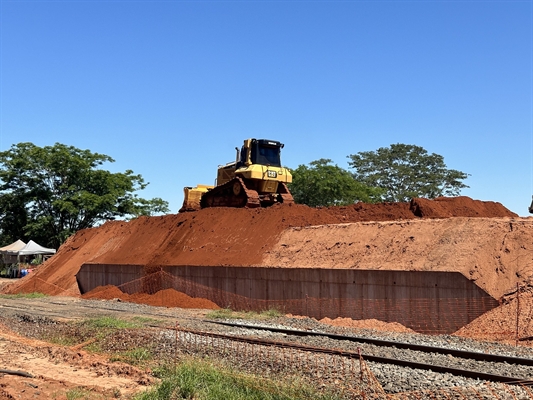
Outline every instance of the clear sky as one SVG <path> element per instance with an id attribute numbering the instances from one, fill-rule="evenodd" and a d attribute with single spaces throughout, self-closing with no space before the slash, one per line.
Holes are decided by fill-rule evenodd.
<path id="1" fill-rule="evenodd" d="M 117 162 L 104 166 L 113 171 L 133 170 L 151 184 L 138 194 L 145 198 L 160 197 L 168 201 L 173 212 L 177 212 L 183 200 L 183 187 L 214 183 L 217 166 L 233 160 L 244 139 L 253 137 L 283 141 L 282 164 L 293 168 L 320 158 L 331 158 L 339 167 L 348 168 L 348 155 L 398 143 L 413 144 L 443 156 L 447 167 L 471 174 L 462 193 L 475 199 L 500 202 L 513 211 L 525 217 L 533 192 L 533 1 L 64 1 L 0 1 L 0 151 L 22 141 L 44 146 L 58 142 L 112 156 Z"/>

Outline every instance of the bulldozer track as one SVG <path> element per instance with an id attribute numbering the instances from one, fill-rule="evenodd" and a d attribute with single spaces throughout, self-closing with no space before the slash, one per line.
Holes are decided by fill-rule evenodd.
<path id="1" fill-rule="evenodd" d="M 294 199 L 289 190 L 287 186 L 284 182 L 280 182 L 279 185 L 279 194 L 281 197 L 283 205 L 284 204 L 292 204 L 294 203 Z"/>
<path id="2" fill-rule="evenodd" d="M 212 189 L 201 197 L 201 208 L 216 207 L 241 207 L 254 208 L 261 207 L 261 205 L 258 193 L 254 190 L 248 189 L 241 177 L 235 177 L 235 178 L 225 183 Z"/>

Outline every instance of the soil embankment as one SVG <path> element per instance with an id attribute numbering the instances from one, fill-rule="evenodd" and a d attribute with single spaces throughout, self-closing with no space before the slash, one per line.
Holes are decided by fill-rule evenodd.
<path id="1" fill-rule="evenodd" d="M 491 271 L 487 273 L 507 276 L 505 283 L 518 279 L 512 259 L 531 250 L 531 231 L 528 227 L 533 221 L 519 218 L 499 203 L 476 201 L 466 197 L 431 199 L 415 199 L 410 203 L 358 204 L 344 207 L 312 208 L 300 205 L 281 205 L 263 209 L 242 209 L 220 208 L 206 209 L 195 212 L 157 217 L 142 217 L 129 222 L 117 221 L 106 223 L 100 227 L 81 231 L 70 238 L 48 262 L 29 275 L 3 291 L 8 293 L 36 291 L 54 295 L 80 295 L 74 276 L 84 263 L 120 264 L 146 265 L 147 272 L 165 265 L 213 265 L 251 266 L 256 265 L 331 267 L 324 262 L 333 254 L 339 261 L 343 254 L 334 252 L 335 247 L 349 247 L 356 243 L 352 264 L 342 264 L 343 268 L 360 268 L 365 265 L 370 268 L 398 265 L 406 269 L 418 268 L 460 271 L 472 271 L 472 277 L 479 280 L 484 274 L 483 258 L 472 266 L 469 258 L 498 244 L 499 251 L 490 254 L 499 258 L 501 272 Z M 311 250 L 305 242 L 298 252 L 286 235 L 293 235 L 296 229 L 285 231 L 289 228 L 345 224 L 360 223 L 345 227 L 313 229 L 305 229 L 322 236 L 309 242 L 315 246 L 312 265 L 295 254 Z M 490 245 L 484 246 L 474 237 L 486 231 L 486 236 L 495 235 Z M 342 242 L 336 239 L 331 248 L 328 234 L 323 234 L 328 230 L 342 232 Z M 440 218 L 453 218 L 448 224 L 431 220 Z M 438 226 L 442 227 L 442 233 L 428 234 Z M 512 226 L 520 226 L 519 233 L 512 234 Z M 443 255 L 454 251 L 458 254 L 446 259 Z M 424 253 L 433 248 L 429 257 Z M 378 245 L 379 251 L 371 250 Z M 427 222 L 429 228 L 422 229 Z M 504 245 L 497 242 L 504 239 Z M 395 223 L 376 223 L 387 221 Z"/>
<path id="2" fill-rule="evenodd" d="M 416 271 L 457 271 L 470 279 L 492 296 L 498 298 L 524 279 L 533 275 L 533 220 L 516 218 L 469 218 L 461 217 L 429 220 L 370 222 L 290 228 L 284 231 L 276 245 L 265 253 L 262 265 L 277 267 L 314 267 L 370 270 L 374 269 Z"/>

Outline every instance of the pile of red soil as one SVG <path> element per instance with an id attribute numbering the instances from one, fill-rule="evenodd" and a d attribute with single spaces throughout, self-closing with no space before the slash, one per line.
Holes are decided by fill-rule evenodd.
<path id="1" fill-rule="evenodd" d="M 108 222 L 97 228 L 79 231 L 62 245 L 56 254 L 36 271 L 6 289 L 9 293 L 30 292 L 40 292 L 52 295 L 80 295 L 75 276 L 84 263 L 145 265 L 147 273 L 166 265 L 248 266 L 261 264 L 264 254 L 272 248 L 286 228 L 368 221 L 388 221 L 427 218 L 447 218 L 455 216 L 484 217 L 517 217 L 499 203 L 475 201 L 465 197 L 434 200 L 415 199 L 410 203 L 356 204 L 344 207 L 312 208 L 302 205 L 278 205 L 262 209 L 210 208 L 194 212 L 156 217 L 142 217 L 129 222 L 119 221 Z"/>
<path id="2" fill-rule="evenodd" d="M 327 324 L 333 326 L 349 328 L 356 330 L 363 329 L 370 329 L 378 331 L 383 331 L 405 333 L 416 333 L 411 329 L 406 327 L 396 322 L 388 323 L 380 321 L 375 319 L 363 320 L 354 320 L 350 318 L 344 318 L 340 317 L 332 319 L 326 317 L 320 320 L 321 323 Z"/>
<path id="3" fill-rule="evenodd" d="M 504 208 L 500 203 L 474 200 L 468 197 L 462 196 L 453 198 L 445 197 L 441 197 L 431 200 L 420 198 L 411 199 L 410 210 L 415 216 L 429 218 L 469 217 L 482 217 L 487 218 L 508 216 L 512 216 L 516 217 L 517 215 Z"/>
<path id="4" fill-rule="evenodd" d="M 192 308 L 197 309 L 220 309 L 217 305 L 209 300 L 201 298 L 193 298 L 185 294 L 172 289 L 167 289 L 161 290 L 153 294 L 141 293 L 137 293 L 130 295 L 121 291 L 118 287 L 112 285 L 109 285 L 96 288 L 80 296 L 85 299 L 98 299 L 107 300 L 118 299 L 124 301 L 155 306 L 166 307 Z"/>
<path id="5" fill-rule="evenodd" d="M 129 300 L 129 295 L 123 292 L 117 287 L 113 285 L 108 285 L 104 286 L 99 286 L 88 292 L 80 296 L 85 299 L 95 299 L 108 300 L 117 299 L 125 301 Z"/>
<path id="6" fill-rule="evenodd" d="M 478 340 L 495 341 L 511 344 L 516 344 L 518 339 L 520 344 L 526 346 L 533 347 L 533 289 L 531 286 L 524 289 L 528 290 L 519 294 L 515 293 L 498 307 L 482 315 L 453 334 L 459 336 L 466 337 Z"/>

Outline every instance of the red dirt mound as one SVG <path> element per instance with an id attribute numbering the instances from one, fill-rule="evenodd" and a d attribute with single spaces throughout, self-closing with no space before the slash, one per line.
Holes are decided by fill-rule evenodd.
<path id="1" fill-rule="evenodd" d="M 265 253 L 272 248 L 285 228 L 369 221 L 385 221 L 421 219 L 410 210 L 411 203 L 358 204 L 343 207 L 313 208 L 302 205 L 276 205 L 269 208 L 250 209 L 210 208 L 194 212 L 156 217 L 141 217 L 129 222 L 121 221 L 108 222 L 97 228 L 79 231 L 64 243 L 56 254 L 37 270 L 6 289 L 9 293 L 40 292 L 52 295 L 80 295 L 75 277 L 83 263 L 146 265 L 146 273 L 166 265 L 222 265 L 241 266 L 260 265 Z M 516 215 L 497 203 L 490 210 L 486 203 L 462 197 L 435 201 L 416 199 L 413 204 L 419 204 L 420 215 L 425 218 L 445 218 L 453 216 L 492 217 L 515 217 Z M 438 203 L 438 207 L 431 208 L 432 203 Z"/>
<path id="2" fill-rule="evenodd" d="M 519 300 L 515 292 L 510 299 L 498 307 L 482 315 L 470 323 L 453 334 L 455 335 L 480 340 L 495 341 L 516 344 L 516 339 L 520 339 L 520 344 L 533 347 L 533 296 L 532 287 L 524 288 L 529 291 L 519 293 Z"/>
<path id="3" fill-rule="evenodd" d="M 193 298 L 185 294 L 172 289 L 167 289 L 161 290 L 153 294 L 141 293 L 137 293 L 130 295 L 121 291 L 118 287 L 111 285 L 107 285 L 98 287 L 80 296 L 85 299 L 100 299 L 104 300 L 119 299 L 124 301 L 155 306 L 168 307 L 193 308 L 202 309 L 216 309 L 221 308 L 209 300 L 201 298 Z"/>
<path id="4" fill-rule="evenodd" d="M 99 299 L 104 300 L 119 299 L 125 301 L 129 301 L 129 295 L 121 291 L 118 287 L 111 285 L 107 285 L 105 286 L 101 286 L 97 287 L 90 291 L 80 296 L 85 299 Z"/>
<path id="5" fill-rule="evenodd" d="M 217 309 L 221 308 L 211 301 L 203 298 L 193 298 L 181 292 L 179 292 L 173 289 L 166 289 L 159 291 L 152 295 L 141 293 L 137 293 L 130 296 L 128 301 L 136 303 L 152 305 L 153 306 L 172 307 L 206 309 Z"/>
<path id="6" fill-rule="evenodd" d="M 411 200 L 410 206 L 410 210 L 416 217 L 435 218 L 462 217 L 483 217 L 487 218 L 500 217 L 517 217 L 518 215 L 511 212 L 498 202 L 479 201 L 463 196 L 451 198 L 445 197 L 441 197 L 431 200 L 420 198 L 415 198 Z"/>
<path id="7" fill-rule="evenodd" d="M 370 329 L 380 331 L 396 332 L 405 333 L 415 333 L 412 329 L 406 327 L 396 322 L 388 323 L 380 321 L 375 319 L 363 320 L 354 320 L 350 318 L 344 318 L 340 317 L 333 319 L 327 318 L 320 319 L 320 322 L 328 325 L 342 327 L 351 328 L 355 330 L 366 329 Z"/>

